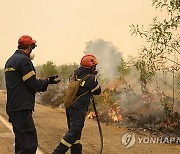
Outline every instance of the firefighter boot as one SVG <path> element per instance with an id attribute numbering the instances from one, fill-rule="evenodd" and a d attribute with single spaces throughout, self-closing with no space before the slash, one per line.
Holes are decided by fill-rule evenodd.
<path id="1" fill-rule="evenodd" d="M 69 147 L 68 147 L 62 143 L 60 141 L 60 143 L 56 148 L 53 153 L 54 154 L 64 154 L 68 151 Z"/>
<path id="2" fill-rule="evenodd" d="M 71 154 L 82 154 L 82 145 L 79 143 L 77 144 L 72 145 L 70 151 L 71 149 Z"/>

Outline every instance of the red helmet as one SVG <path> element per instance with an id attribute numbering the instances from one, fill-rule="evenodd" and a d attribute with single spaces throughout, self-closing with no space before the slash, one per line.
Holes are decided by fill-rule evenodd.
<path id="1" fill-rule="evenodd" d="M 95 56 L 93 55 L 88 54 L 90 55 L 85 55 L 81 60 L 80 64 L 81 66 L 86 68 L 90 68 L 96 65 L 97 65 L 97 60 Z"/>
<path id="2" fill-rule="evenodd" d="M 24 35 L 20 37 L 18 41 L 18 44 L 21 45 L 31 45 L 36 43 L 36 41 L 32 39 L 33 38 L 27 35 Z"/>

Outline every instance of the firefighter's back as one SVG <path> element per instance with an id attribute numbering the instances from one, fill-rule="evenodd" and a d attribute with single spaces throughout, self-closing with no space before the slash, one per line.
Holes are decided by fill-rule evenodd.
<path id="1" fill-rule="evenodd" d="M 23 72 L 26 72 L 26 70 L 21 71 L 23 70 L 21 69 L 28 69 L 28 66 L 26 67 L 22 66 L 24 65 L 29 65 L 30 68 L 31 63 L 30 59 L 25 54 L 23 51 L 17 50 L 7 61 L 5 65 L 5 75 L 7 94 L 7 104 L 6 108 L 7 112 L 17 111 L 27 109 L 33 110 L 34 106 L 33 101 L 34 103 L 34 100 L 35 92 L 27 88 L 23 80 Z"/>

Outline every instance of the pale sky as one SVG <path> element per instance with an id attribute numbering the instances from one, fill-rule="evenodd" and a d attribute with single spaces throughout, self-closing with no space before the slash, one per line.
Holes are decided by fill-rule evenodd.
<path id="1" fill-rule="evenodd" d="M 106 41 L 112 42 L 119 50 L 126 59 L 129 55 L 136 56 L 138 52 L 138 49 L 142 48 L 143 44 L 143 40 L 137 37 L 131 36 L 129 24 L 149 25 L 152 21 L 153 17 L 158 16 L 161 12 L 153 7 L 151 0 L 0 0 L 0 53 L 0 68 L 3 68 L 6 61 L 14 52 L 17 47 L 17 42 L 20 36 L 25 35 L 31 35 L 37 42 L 38 47 L 34 50 L 35 58 L 33 61 L 34 65 L 44 64 L 49 60 L 53 61 L 55 64 L 59 65 L 67 63 L 78 63 L 83 55 L 83 51 L 86 47 L 85 42 L 101 38 Z"/>

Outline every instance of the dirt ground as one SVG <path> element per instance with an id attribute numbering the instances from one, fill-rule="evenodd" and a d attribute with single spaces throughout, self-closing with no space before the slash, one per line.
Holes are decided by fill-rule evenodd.
<path id="1" fill-rule="evenodd" d="M 46 154 L 51 154 L 54 149 L 58 144 L 64 134 L 67 130 L 66 120 L 65 113 L 64 109 L 60 109 L 54 108 L 49 107 L 38 104 L 36 104 L 35 111 L 33 115 L 38 135 L 39 149 L 43 151 Z M 102 128 L 104 137 L 104 147 L 103 154 L 135 154 L 133 153 L 142 154 L 180 154 L 180 146 L 171 144 L 141 144 L 136 142 L 136 144 L 128 149 L 124 147 L 121 141 L 121 136 L 129 131 L 125 128 L 117 128 L 113 126 L 107 126 L 106 124 L 102 124 Z M 100 142 L 99 138 L 98 129 L 96 121 L 92 120 L 86 119 L 85 128 L 84 128 L 81 142 L 83 146 L 83 154 L 98 154 Z M 13 154 L 14 142 L 14 137 L 11 131 L 0 121 L 0 154 Z M 7 116 L 5 112 L 6 96 L 5 91 L 0 91 L 0 115 L 7 120 Z M 136 136 L 140 136 L 140 134 L 135 134 Z"/>

